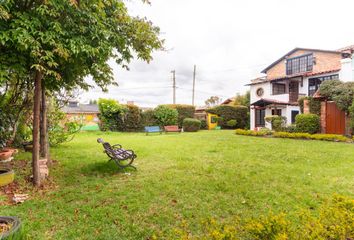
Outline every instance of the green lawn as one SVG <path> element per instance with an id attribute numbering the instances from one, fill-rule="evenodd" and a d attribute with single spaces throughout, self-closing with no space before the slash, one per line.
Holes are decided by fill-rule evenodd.
<path id="1" fill-rule="evenodd" d="M 93 132 L 81 133 L 71 142 L 52 150 L 52 156 L 60 163 L 51 171 L 56 187 L 47 192 L 38 192 L 32 195 L 32 199 L 20 205 L 0 207 L 1 215 L 17 215 L 23 220 L 26 232 L 34 239 L 146 239 L 154 233 L 163 232 L 169 239 L 174 239 L 174 229 L 179 227 L 184 220 L 188 222 L 192 232 L 197 234 L 201 229 L 201 222 L 211 217 L 226 221 L 236 216 L 245 219 L 273 212 L 286 211 L 290 216 L 300 209 L 308 208 L 316 210 L 320 203 L 337 193 L 354 197 L 354 145 L 342 143 L 249 137 L 235 135 L 233 131 L 202 131 L 197 133 L 189 133 L 145 136 L 141 133 L 109 133 Z M 118 172 L 114 163 L 108 163 L 101 146 L 95 141 L 99 136 L 112 143 L 120 143 L 124 147 L 134 149 L 138 156 L 136 163 L 138 171 Z M 18 158 L 30 158 L 28 154 L 21 154 Z"/>

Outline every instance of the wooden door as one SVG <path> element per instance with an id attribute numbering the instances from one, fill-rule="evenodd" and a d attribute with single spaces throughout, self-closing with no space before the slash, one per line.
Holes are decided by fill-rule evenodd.
<path id="1" fill-rule="evenodd" d="M 342 111 L 338 109 L 338 108 L 334 102 L 327 102 L 326 105 L 326 133 L 329 134 L 345 134 L 345 112 Z"/>
<path id="2" fill-rule="evenodd" d="M 289 102 L 297 102 L 299 97 L 299 83 L 296 81 L 291 81 L 289 84 Z"/>

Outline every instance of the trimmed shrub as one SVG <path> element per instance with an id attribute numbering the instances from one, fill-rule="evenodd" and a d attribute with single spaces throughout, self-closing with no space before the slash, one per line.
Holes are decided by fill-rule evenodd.
<path id="1" fill-rule="evenodd" d="M 227 126 L 231 128 L 232 128 L 236 127 L 237 123 L 237 121 L 235 120 L 230 120 L 227 122 Z"/>
<path id="2" fill-rule="evenodd" d="M 201 126 L 201 121 L 197 119 L 189 118 L 187 118 L 183 120 L 183 130 L 187 132 L 195 132 L 199 130 Z"/>
<path id="3" fill-rule="evenodd" d="M 244 106 L 231 106 L 224 105 L 220 106 L 217 106 L 213 108 L 207 110 L 208 113 L 217 114 L 220 118 L 218 122 L 219 126 L 220 126 L 227 129 L 234 128 L 246 128 L 246 127 L 248 123 L 248 108 Z M 228 120 L 229 122 L 231 120 L 236 120 L 237 124 L 233 127 L 229 127 L 227 124 Z"/>
<path id="4" fill-rule="evenodd" d="M 313 134 L 319 132 L 320 128 L 320 118 L 318 115 L 314 114 L 300 114 L 298 115 L 297 115 L 295 120 L 297 132 L 300 132 Z"/>
<path id="5" fill-rule="evenodd" d="M 163 106 L 165 106 L 169 107 L 169 108 L 177 110 L 178 114 L 178 123 L 179 127 L 182 127 L 183 123 L 183 120 L 186 118 L 194 118 L 195 110 L 195 106 L 182 104 L 167 104 Z"/>
<path id="6" fill-rule="evenodd" d="M 286 117 L 275 115 L 270 115 L 272 116 L 267 116 L 265 117 L 265 121 L 271 124 L 272 130 L 276 131 L 280 131 L 285 127 L 286 121 Z"/>
<path id="7" fill-rule="evenodd" d="M 351 142 L 351 139 L 348 138 L 342 135 L 330 134 L 315 134 L 303 133 L 299 133 L 279 132 L 275 132 L 274 134 L 273 132 L 273 137 L 284 138 L 304 139 L 318 140 L 325 141 L 345 142 Z"/>
<path id="8" fill-rule="evenodd" d="M 296 126 L 295 124 L 292 124 L 283 128 L 283 131 L 291 133 L 295 133 L 297 131 Z"/>
<path id="9" fill-rule="evenodd" d="M 205 120 L 199 120 L 201 121 L 201 125 L 200 129 L 206 130 L 208 128 L 207 123 L 207 121 Z"/>
<path id="10" fill-rule="evenodd" d="M 126 109 L 124 113 L 124 116 L 123 114 L 119 115 L 118 119 L 118 130 L 121 131 L 129 131 L 127 132 L 137 131 L 141 130 L 142 126 L 142 122 L 141 111 L 138 106 L 129 104 L 131 105 L 123 105 Z"/>
<path id="11" fill-rule="evenodd" d="M 142 126 L 154 126 L 158 125 L 157 120 L 155 117 L 155 111 L 152 109 L 150 109 L 145 111 L 141 113 L 142 117 Z"/>
<path id="12" fill-rule="evenodd" d="M 259 131 L 250 130 L 240 129 L 236 129 L 235 132 L 237 135 L 254 136 L 262 136 L 271 135 L 271 131 L 268 129 L 264 128 Z"/>
<path id="13" fill-rule="evenodd" d="M 99 108 L 99 112 L 100 112 L 98 116 L 100 120 L 100 130 L 105 131 L 109 130 L 112 131 L 117 131 L 119 130 L 119 126 L 118 126 L 120 121 L 119 119 L 123 117 L 129 109 L 125 108 L 127 107 L 120 104 L 115 100 L 111 99 L 99 99 L 98 104 Z"/>
<path id="14" fill-rule="evenodd" d="M 178 118 L 178 113 L 176 109 L 172 109 L 164 105 L 160 105 L 154 109 L 154 116 L 157 121 L 158 125 L 161 126 L 173 125 L 177 124 Z"/>

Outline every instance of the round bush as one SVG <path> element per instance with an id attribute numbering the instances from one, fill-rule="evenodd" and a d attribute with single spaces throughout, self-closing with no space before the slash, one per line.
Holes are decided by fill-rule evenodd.
<path id="1" fill-rule="evenodd" d="M 201 121 L 200 121 L 196 119 L 191 118 L 187 118 L 183 120 L 183 127 L 184 131 L 189 132 L 195 132 L 199 130 L 201 126 Z"/>
<path id="2" fill-rule="evenodd" d="M 296 130 L 297 132 L 308 133 L 312 134 L 316 133 L 320 131 L 320 118 L 318 115 L 314 114 L 300 114 L 296 116 Z"/>
<path id="3" fill-rule="evenodd" d="M 236 127 L 237 123 L 237 121 L 235 120 L 230 120 L 228 121 L 227 122 L 227 126 L 231 128 L 232 128 Z"/>

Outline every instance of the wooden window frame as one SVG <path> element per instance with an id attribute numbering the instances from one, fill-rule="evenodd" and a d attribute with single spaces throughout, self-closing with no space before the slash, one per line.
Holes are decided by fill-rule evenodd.
<path id="1" fill-rule="evenodd" d="M 304 72 L 308 72 L 313 70 L 314 60 L 313 53 L 309 53 L 311 54 L 307 54 L 287 59 L 286 64 L 286 75 L 291 75 Z"/>
<path id="2" fill-rule="evenodd" d="M 272 95 L 277 95 L 286 94 L 286 84 L 282 83 L 273 83 L 272 86 Z M 282 87 L 284 91 L 280 91 L 279 89 L 280 85 Z"/>

